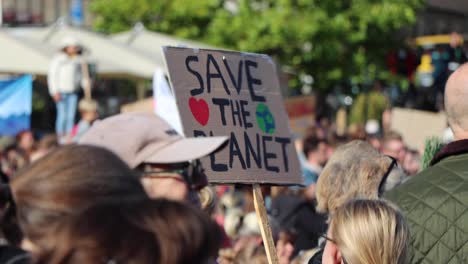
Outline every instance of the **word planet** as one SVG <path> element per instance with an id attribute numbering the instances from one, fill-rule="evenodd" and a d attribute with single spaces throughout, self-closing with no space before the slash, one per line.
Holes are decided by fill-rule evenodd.
<path id="1" fill-rule="evenodd" d="M 268 134 L 273 134 L 275 131 L 275 122 L 274 118 L 267 105 L 261 103 L 257 105 L 256 112 L 256 117 L 257 123 L 260 129 L 264 132 Z"/>

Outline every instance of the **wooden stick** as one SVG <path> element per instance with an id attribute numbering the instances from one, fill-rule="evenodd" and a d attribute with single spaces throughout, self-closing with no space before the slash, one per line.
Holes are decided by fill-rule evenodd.
<path id="1" fill-rule="evenodd" d="M 90 100 L 92 98 L 91 91 L 91 80 L 87 63 L 83 62 L 81 64 L 82 78 L 86 78 L 85 87 L 83 87 L 84 91 L 85 98 L 86 100 Z"/>
<path id="2" fill-rule="evenodd" d="M 261 233 L 269 264 L 278 264 L 279 262 L 276 252 L 276 248 L 274 243 L 270 226 L 268 219 L 263 197 L 261 191 L 259 184 L 253 184 L 253 192 L 254 204 L 261 231 Z"/>

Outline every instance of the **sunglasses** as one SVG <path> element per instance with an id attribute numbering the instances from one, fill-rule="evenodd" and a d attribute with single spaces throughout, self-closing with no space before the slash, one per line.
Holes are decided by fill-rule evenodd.
<path id="1" fill-rule="evenodd" d="M 391 159 L 391 162 L 385 173 L 382 178 L 381 182 L 380 182 L 378 191 L 380 197 L 385 191 L 385 184 L 389 175 L 393 171 L 394 167 L 397 167 L 398 165 L 397 161 L 394 157 L 386 155 L 387 157 Z"/>
<path id="2" fill-rule="evenodd" d="M 166 168 L 158 170 L 143 170 L 141 177 L 158 178 L 171 178 L 177 180 L 182 181 L 187 184 L 190 188 L 194 190 L 198 190 L 206 186 L 208 183 L 205 171 L 199 159 L 189 162 L 175 164 L 167 166 L 167 165 L 161 166 Z M 183 180 L 178 177 L 178 175 L 182 176 Z"/>

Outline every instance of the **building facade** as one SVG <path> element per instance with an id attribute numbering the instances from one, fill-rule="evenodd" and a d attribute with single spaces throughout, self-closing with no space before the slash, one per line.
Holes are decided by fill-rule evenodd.
<path id="1" fill-rule="evenodd" d="M 91 0 L 0 0 L 0 5 L 2 13 L 2 20 L 1 18 L 2 25 L 9 26 L 31 26 L 47 25 L 53 23 L 62 17 L 71 17 L 79 15 L 82 18 L 81 25 L 87 26 L 91 25 L 92 19 L 90 12 L 88 12 L 88 6 Z"/>
<path id="2" fill-rule="evenodd" d="M 414 27 L 412 35 L 417 36 L 429 35 L 448 34 L 455 32 L 463 34 L 468 34 L 468 1 L 464 0 L 428 0 L 425 8 L 420 13 L 417 21 Z"/>

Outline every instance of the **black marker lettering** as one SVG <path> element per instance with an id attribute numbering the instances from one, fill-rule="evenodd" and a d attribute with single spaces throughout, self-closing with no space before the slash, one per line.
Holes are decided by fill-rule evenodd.
<path id="1" fill-rule="evenodd" d="M 259 137 L 260 137 L 258 133 L 256 135 L 256 154 L 252 146 L 252 144 L 247 132 L 244 131 L 245 150 L 246 154 L 246 160 L 247 168 L 251 168 L 251 155 L 257 166 L 257 168 L 262 168 L 261 158 L 260 153 L 261 149 L 260 148 L 260 141 Z"/>
<path id="2" fill-rule="evenodd" d="M 202 77 L 197 71 L 193 70 L 190 66 L 190 62 L 194 61 L 198 62 L 198 57 L 196 56 L 188 56 L 185 61 L 185 63 L 186 69 L 196 77 L 199 83 L 200 87 L 191 89 L 190 94 L 193 96 L 195 96 L 203 93 L 204 88 L 203 87 L 203 81 Z"/>
<path id="3" fill-rule="evenodd" d="M 269 153 L 266 148 L 267 146 L 266 142 L 268 141 L 272 141 L 272 137 L 270 136 L 263 136 L 262 138 L 263 156 L 265 167 L 268 171 L 270 171 L 279 172 L 279 168 L 276 166 L 271 166 L 268 164 L 268 160 L 271 159 L 276 159 L 277 155 L 274 153 Z"/>
<path id="4" fill-rule="evenodd" d="M 241 60 L 239 61 L 238 74 L 237 83 L 234 78 L 235 78 L 233 74 L 227 61 L 228 60 L 223 60 L 226 68 L 227 70 L 232 83 L 234 86 L 239 95 L 242 87 L 242 71 L 243 61 Z"/>
<path id="5" fill-rule="evenodd" d="M 240 100 L 241 111 L 244 125 L 245 129 L 253 127 L 252 122 L 251 124 L 248 120 L 249 115 L 250 117 L 250 112 L 243 107 L 248 105 L 248 101 L 244 100 Z"/>
<path id="6" fill-rule="evenodd" d="M 236 138 L 234 133 L 232 131 L 229 143 L 230 148 L 229 149 L 230 154 L 229 155 L 229 167 L 232 168 L 233 166 L 234 156 L 238 156 L 238 158 L 240 162 L 243 169 L 246 169 L 245 161 L 244 160 L 241 152 Z"/>
<path id="7" fill-rule="evenodd" d="M 220 110 L 222 125 L 224 126 L 228 125 L 226 124 L 225 111 L 225 106 L 229 105 L 229 101 L 228 99 L 218 98 L 212 98 L 212 100 L 213 104 L 218 105 Z"/>
<path id="8" fill-rule="evenodd" d="M 288 138 L 277 137 L 276 136 L 275 141 L 281 144 L 283 159 L 284 164 L 285 172 L 288 172 L 289 170 L 288 155 L 286 147 L 288 146 L 286 145 L 291 143 L 291 140 Z"/>
<path id="9" fill-rule="evenodd" d="M 252 75 L 250 69 L 250 67 L 257 68 L 258 64 L 254 61 L 246 60 L 245 63 L 246 72 L 248 87 L 251 97 L 252 101 L 265 102 L 265 97 L 261 96 L 259 96 L 255 94 L 254 85 L 261 85 L 262 81 L 259 79 L 255 79 Z"/>
<path id="10" fill-rule="evenodd" d="M 209 94 L 211 91 L 211 79 L 215 79 L 217 78 L 221 79 L 223 86 L 226 91 L 227 94 L 230 95 L 230 92 L 224 79 L 222 74 L 221 73 L 219 66 L 214 58 L 211 54 L 207 55 L 206 73 L 207 85 L 207 90 Z M 216 71 L 216 73 L 211 73 L 211 69 L 210 65 L 211 63 L 214 67 Z"/>
<path id="11" fill-rule="evenodd" d="M 232 121 L 234 126 L 236 126 L 237 125 L 236 120 L 236 116 L 239 122 L 239 126 L 243 127 L 242 126 L 242 121 L 241 112 L 239 104 L 240 103 L 236 100 L 230 100 L 231 109 L 232 115 Z"/>

